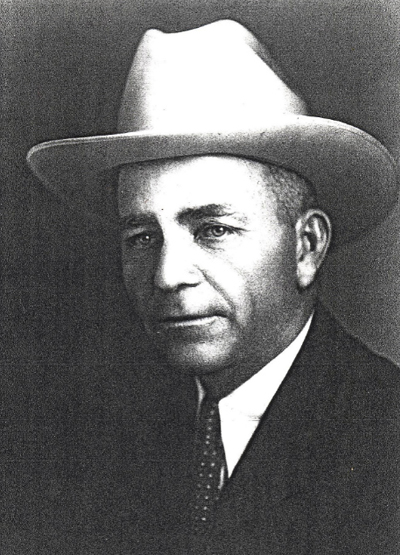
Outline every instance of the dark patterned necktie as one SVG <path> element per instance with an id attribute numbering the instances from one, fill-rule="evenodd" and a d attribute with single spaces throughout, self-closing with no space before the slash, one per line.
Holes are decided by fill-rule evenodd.
<path id="1" fill-rule="evenodd" d="M 220 419 L 218 405 L 218 400 L 206 396 L 202 403 L 197 423 L 194 454 L 194 481 L 193 520 L 194 530 L 197 535 L 207 530 L 212 521 L 215 510 L 226 475 L 226 460 L 221 435 Z"/>

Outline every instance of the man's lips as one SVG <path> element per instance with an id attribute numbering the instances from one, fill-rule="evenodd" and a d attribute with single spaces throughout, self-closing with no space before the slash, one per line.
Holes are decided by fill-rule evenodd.
<path id="1" fill-rule="evenodd" d="M 168 315 L 164 316 L 158 320 L 157 326 L 166 329 L 198 327 L 207 326 L 212 325 L 215 321 L 223 316 L 222 314 L 214 313 L 198 313 L 194 314 Z"/>

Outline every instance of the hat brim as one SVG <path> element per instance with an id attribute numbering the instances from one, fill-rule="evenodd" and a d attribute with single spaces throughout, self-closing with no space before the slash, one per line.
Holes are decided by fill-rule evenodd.
<path id="1" fill-rule="evenodd" d="M 96 177 L 105 170 L 132 163 L 197 155 L 223 154 L 249 158 L 278 165 L 294 171 L 308 179 L 316 189 L 320 207 L 332 218 L 335 246 L 354 240 L 385 219 L 395 204 L 398 196 L 397 169 L 395 161 L 383 145 L 371 136 L 357 128 L 337 121 L 307 116 L 287 115 L 254 129 L 221 131 L 211 130 L 196 132 L 156 132 L 151 130 L 52 141 L 35 146 L 29 151 L 27 159 L 34 172 L 46 186 L 66 202 L 82 209 L 83 201 L 83 189 L 89 185 L 92 198 L 102 194 L 101 183 Z M 83 210 L 89 214 L 93 207 L 87 205 Z"/>

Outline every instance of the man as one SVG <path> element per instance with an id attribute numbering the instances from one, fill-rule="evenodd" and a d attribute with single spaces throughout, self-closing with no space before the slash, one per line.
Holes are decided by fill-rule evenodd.
<path id="1" fill-rule="evenodd" d="M 129 417 L 127 408 L 115 420 L 110 452 L 119 453 L 117 461 L 99 452 L 96 464 L 102 469 L 94 504 L 101 547 L 121 553 L 238 553 L 242 554 L 397 553 L 400 547 L 397 520 L 399 516 L 399 457 L 398 370 L 347 335 L 317 301 L 317 277 L 330 245 L 333 249 L 369 230 L 385 217 L 397 198 L 396 167 L 385 147 L 362 131 L 342 123 L 309 116 L 301 98 L 288 87 L 263 46 L 248 30 L 233 21 L 220 21 L 199 29 L 169 35 L 149 30 L 142 39 L 132 65 L 122 103 L 117 135 L 52 141 L 32 148 L 28 158 L 33 170 L 52 190 L 82 210 L 84 201 L 83 183 L 91 184 L 94 173 L 120 166 L 118 194 L 124 282 L 150 339 L 159 354 L 160 366 L 153 384 L 147 383 Z M 96 196 L 96 185 L 89 185 L 89 200 Z"/>

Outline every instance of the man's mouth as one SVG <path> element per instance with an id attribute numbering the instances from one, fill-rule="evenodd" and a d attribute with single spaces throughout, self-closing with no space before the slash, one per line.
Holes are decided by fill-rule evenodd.
<path id="1" fill-rule="evenodd" d="M 199 327 L 212 325 L 219 316 L 215 314 L 188 314 L 190 315 L 170 316 L 166 316 L 159 320 L 159 326 L 165 329 L 173 329 L 182 328 Z"/>

